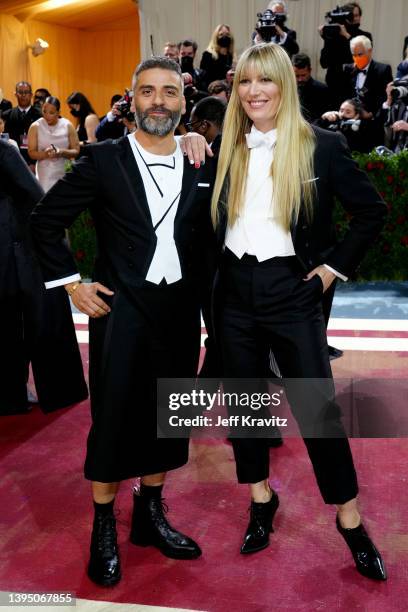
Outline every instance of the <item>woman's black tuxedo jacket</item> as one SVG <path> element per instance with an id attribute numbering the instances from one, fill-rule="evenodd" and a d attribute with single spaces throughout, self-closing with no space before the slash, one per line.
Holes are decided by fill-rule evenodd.
<path id="1" fill-rule="evenodd" d="M 313 126 L 316 139 L 316 146 L 314 158 L 314 180 L 316 191 L 314 200 L 312 220 L 308 220 L 302 210 L 297 221 L 291 224 L 291 233 L 296 255 L 305 271 L 309 271 L 318 265 L 325 263 L 348 278 L 359 264 L 368 248 L 373 242 L 383 226 L 387 209 L 384 202 L 366 175 L 352 159 L 344 137 L 340 134 L 327 131 Z M 341 240 L 337 242 L 333 218 L 335 198 L 339 200 L 345 211 L 351 217 L 348 230 Z M 226 227 L 226 216 L 220 203 L 220 223 L 217 230 L 217 238 L 219 249 L 224 242 Z M 226 180 L 221 199 L 225 201 L 225 194 L 229 184 Z"/>

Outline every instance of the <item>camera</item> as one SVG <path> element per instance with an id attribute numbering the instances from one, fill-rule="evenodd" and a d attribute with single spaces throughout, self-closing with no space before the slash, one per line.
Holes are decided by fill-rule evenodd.
<path id="1" fill-rule="evenodd" d="M 131 107 L 133 96 L 133 92 L 130 90 L 125 90 L 125 94 L 115 105 L 115 106 L 119 112 L 118 119 L 123 119 L 124 117 L 127 121 L 131 122 L 135 122 L 134 112 L 131 111 Z"/>
<path id="2" fill-rule="evenodd" d="M 341 131 L 342 133 L 346 133 L 350 130 L 354 132 L 358 132 L 360 128 L 361 123 L 361 119 L 347 119 L 341 120 L 340 118 L 335 122 L 330 124 L 327 129 L 334 131 Z"/>
<path id="3" fill-rule="evenodd" d="M 408 103 L 408 79 L 397 79 L 393 81 L 393 87 L 391 91 L 392 104 L 394 104 L 401 101 L 401 102 Z"/>
<path id="4" fill-rule="evenodd" d="M 338 4 L 335 9 L 326 13 L 325 18 L 328 23 L 324 26 L 322 32 L 323 38 L 328 40 L 337 38 L 340 34 L 340 25 L 346 25 L 346 23 L 351 23 L 353 20 L 353 12 L 349 10 L 345 10 L 341 7 Z"/>
<path id="5" fill-rule="evenodd" d="M 258 13 L 257 16 L 258 20 L 255 26 L 255 30 L 260 36 L 264 42 L 270 42 L 277 33 L 275 25 L 277 25 L 282 28 L 286 20 L 286 15 L 282 13 L 273 13 L 269 8 L 262 13 Z"/>

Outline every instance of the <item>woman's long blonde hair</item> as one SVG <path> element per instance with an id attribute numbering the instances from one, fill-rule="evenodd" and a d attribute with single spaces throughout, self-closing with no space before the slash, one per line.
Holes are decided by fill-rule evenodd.
<path id="1" fill-rule="evenodd" d="M 209 44 L 206 50 L 212 55 L 213 59 L 217 60 L 219 56 L 219 52 L 220 48 L 218 44 L 218 37 L 219 33 L 222 28 L 227 28 L 229 32 L 231 38 L 231 42 L 228 51 L 234 57 L 234 39 L 231 30 L 230 26 L 226 24 L 219 24 L 215 29 L 212 34 Z"/>
<path id="2" fill-rule="evenodd" d="M 315 146 L 315 138 L 312 129 L 302 116 L 293 67 L 285 50 L 278 45 L 271 43 L 264 43 L 250 47 L 244 51 L 237 64 L 231 96 L 225 116 L 218 166 L 212 201 L 212 219 L 215 227 L 218 221 L 219 206 L 224 206 L 227 212 L 228 224 L 232 226 L 240 213 L 244 198 L 249 156 L 245 135 L 251 130 L 252 122 L 246 114 L 239 99 L 238 90 L 240 81 L 251 72 L 267 77 L 278 86 L 281 98 L 276 117 L 277 139 L 271 171 L 273 185 L 275 218 L 285 230 L 289 231 L 292 222 L 296 222 L 303 202 L 309 220 L 312 214 L 315 187 L 314 180 L 313 157 Z M 227 174 L 229 179 L 227 193 L 223 193 L 223 201 L 219 200 Z"/>

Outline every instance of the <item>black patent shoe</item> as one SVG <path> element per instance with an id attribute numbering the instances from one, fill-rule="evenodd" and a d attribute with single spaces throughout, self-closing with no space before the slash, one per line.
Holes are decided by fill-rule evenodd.
<path id="1" fill-rule="evenodd" d="M 121 572 L 119 555 L 117 543 L 116 521 L 113 515 L 107 515 L 105 516 L 96 514 L 91 538 L 90 559 L 88 566 L 88 575 L 91 580 L 97 584 L 104 586 L 112 586 L 118 583 L 121 578 Z"/>
<path id="2" fill-rule="evenodd" d="M 364 576 L 376 580 L 386 580 L 387 576 L 384 564 L 380 554 L 368 535 L 362 523 L 355 528 L 343 528 L 340 523 L 338 516 L 336 516 L 336 525 L 339 532 L 343 537 L 351 551 L 358 571 Z"/>
<path id="3" fill-rule="evenodd" d="M 159 549 L 165 556 L 175 559 L 193 559 L 198 558 L 201 554 L 201 550 L 197 543 L 187 536 L 173 529 L 165 517 L 168 508 L 161 496 L 146 497 L 139 494 L 135 491 L 133 497 L 134 502 L 130 538 L 130 542 L 136 545 L 143 546 L 147 546 L 152 545 Z"/>
<path id="4" fill-rule="evenodd" d="M 279 499 L 277 493 L 273 491 L 270 502 L 263 503 L 251 502 L 250 511 L 250 520 L 240 552 L 243 554 L 253 553 L 261 550 L 265 548 L 269 545 L 269 533 L 273 532 L 272 522 L 279 505 Z"/>

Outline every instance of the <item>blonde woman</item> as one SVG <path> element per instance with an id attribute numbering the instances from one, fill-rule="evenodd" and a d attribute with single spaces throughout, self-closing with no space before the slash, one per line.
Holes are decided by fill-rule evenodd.
<path id="1" fill-rule="evenodd" d="M 214 81 L 219 80 L 224 80 L 232 65 L 234 54 L 234 39 L 229 26 L 225 24 L 220 24 L 215 28 L 207 48 L 203 53 L 200 65 L 200 69 L 204 71 L 203 78 L 207 86 Z"/>
<path id="2" fill-rule="evenodd" d="M 221 353 L 224 377 L 236 380 L 236 389 L 241 379 L 258 379 L 267 350 L 272 350 L 285 381 L 288 400 L 305 442 L 323 500 L 337 507 L 336 526 L 351 550 L 358 571 L 366 577 L 385 581 L 386 572 L 380 555 L 364 529 L 357 506 L 358 484 L 349 445 L 335 401 L 321 298 L 336 277 L 347 280 L 382 227 L 386 207 L 366 176 L 351 159 L 343 137 L 308 125 L 302 117 L 293 69 L 285 51 L 276 44 L 260 44 L 246 50 L 239 60 L 225 120 L 212 203 L 212 215 L 222 253 L 215 310 L 216 334 Z M 269 441 L 245 437 L 232 439 L 239 483 L 249 483 L 252 513 L 240 552 L 254 553 L 268 546 L 273 519 L 279 504 L 278 494 L 269 487 Z M 335 195 L 352 218 L 348 232 L 340 242 L 335 242 L 331 220 Z M 196 141 L 188 154 L 198 150 Z"/>

